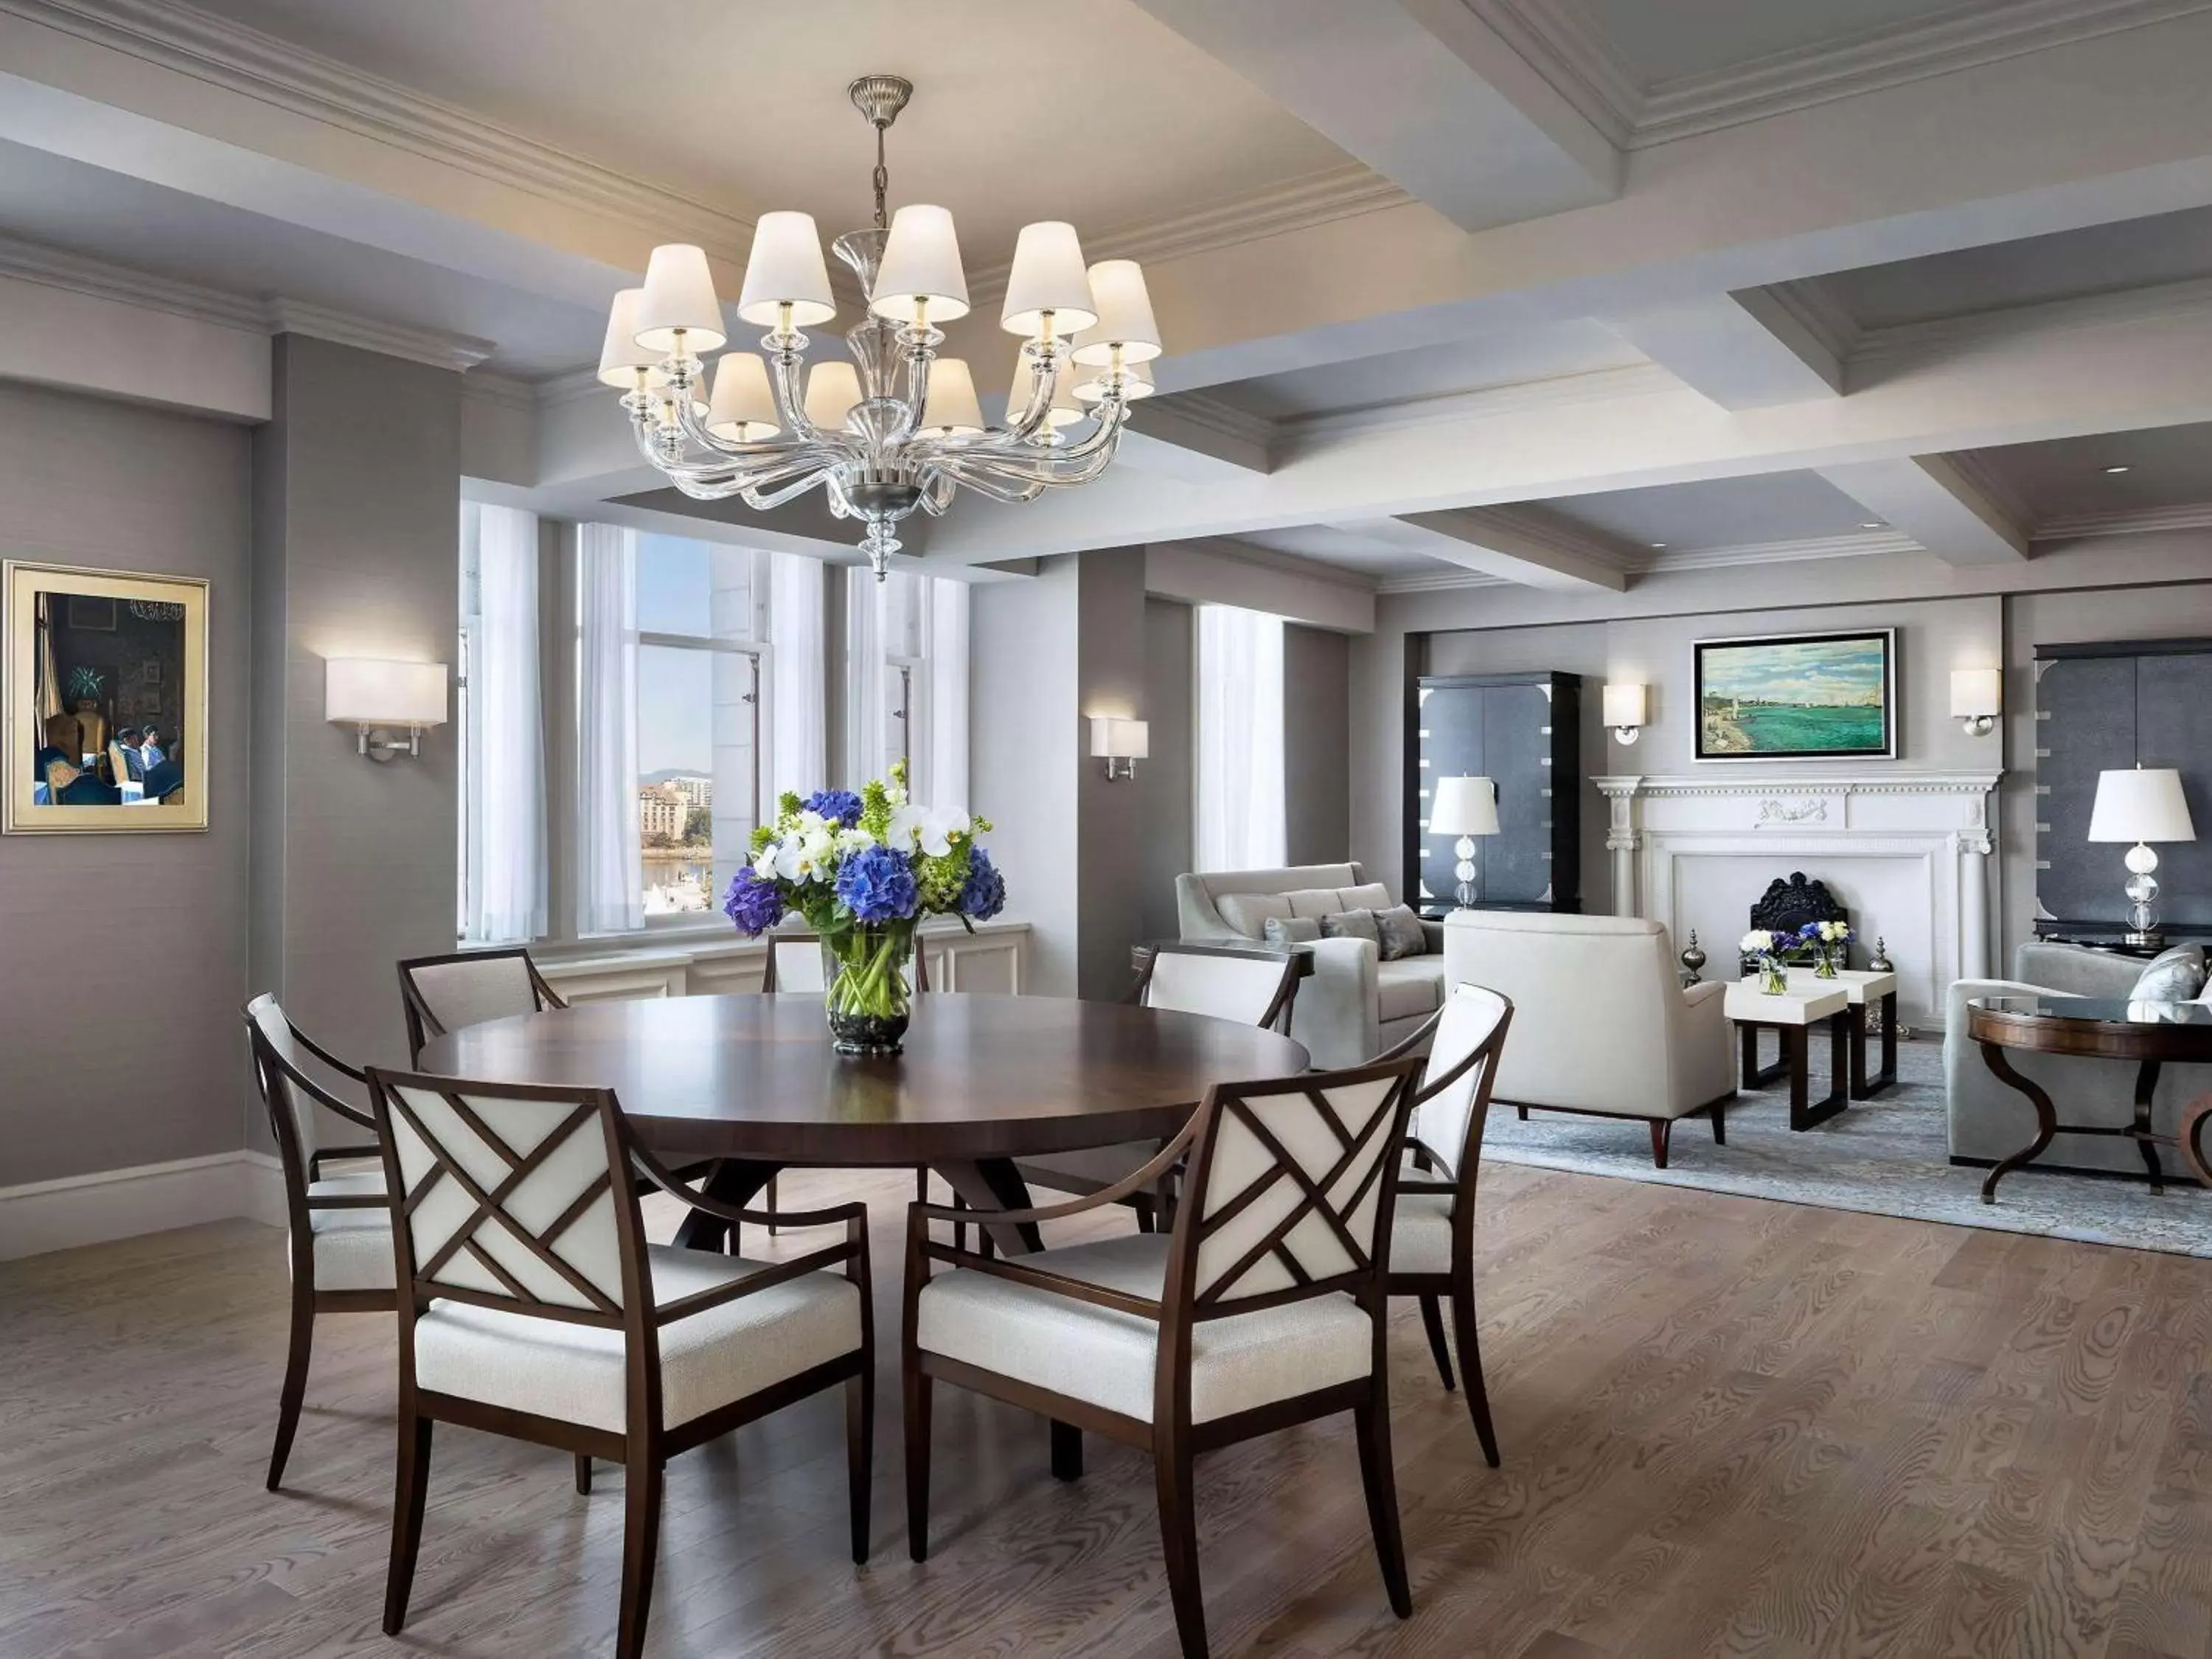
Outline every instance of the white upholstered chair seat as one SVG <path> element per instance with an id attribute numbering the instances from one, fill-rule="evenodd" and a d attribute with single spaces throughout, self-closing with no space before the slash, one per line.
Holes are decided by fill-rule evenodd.
<path id="1" fill-rule="evenodd" d="M 421 1389 L 618 1433 L 626 1425 L 625 1342 L 621 1330 L 572 1324 L 440 1298 L 417 1316 L 415 1329 L 416 1375 Z M 658 1331 L 665 1422 L 671 1428 L 857 1349 L 861 1346 L 860 1295 L 849 1279 L 815 1272 L 678 1320 Z M 769 1264 L 666 1246 L 650 1246 L 648 1253 L 653 1293 L 660 1306 L 767 1269 Z"/>
<path id="2" fill-rule="evenodd" d="M 1388 1267 L 1393 1274 L 1447 1274 L 1451 1269 L 1451 1219 L 1452 1194 L 1401 1191 L 1396 1199 Z M 1407 1167 L 1402 1179 L 1436 1181 L 1435 1172 L 1419 1172 Z"/>
<path id="3" fill-rule="evenodd" d="M 319 1209 L 311 1207 L 308 1212 L 314 1259 L 314 1289 L 325 1291 L 360 1290 L 391 1291 L 395 1285 L 395 1261 L 388 1208 L 362 1206 Z M 336 1196 L 384 1195 L 385 1185 L 380 1168 L 354 1168 L 309 1183 L 306 1191 L 309 1199 Z"/>
<path id="4" fill-rule="evenodd" d="M 1150 1319 L 1097 1306 L 972 1270 L 958 1269 L 934 1275 L 919 1294 L 915 1334 L 921 1349 L 1145 1421 L 1152 1420 L 1158 1326 Z M 1195 1324 L 1191 1359 L 1192 1421 L 1203 1422 L 1369 1376 L 1374 1362 L 1369 1316 L 1349 1295 L 1335 1294 Z M 1154 1300 L 1163 1293 L 1170 1239 L 1165 1235 L 1138 1234 L 1025 1255 L 1021 1264 Z"/>
<path id="5" fill-rule="evenodd" d="M 1376 968 L 1379 1018 L 1385 1022 L 1424 1018 L 1442 1006 L 1445 981 L 1444 966 L 1441 956 L 1427 955 L 1377 962 Z"/>

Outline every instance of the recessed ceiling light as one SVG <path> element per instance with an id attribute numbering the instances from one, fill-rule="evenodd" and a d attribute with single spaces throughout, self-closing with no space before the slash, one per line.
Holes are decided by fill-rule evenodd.
<path id="1" fill-rule="evenodd" d="M 1886 527 L 1881 521 L 1862 521 L 1859 527 L 1864 530 L 1874 530 Z"/>
<path id="2" fill-rule="evenodd" d="M 1662 541 L 1655 541 L 1649 544 L 1650 547 L 1654 550 L 1664 550 L 1669 544 Z"/>
<path id="3" fill-rule="evenodd" d="M 2131 470 L 2131 465 L 2122 464 L 2105 466 L 2102 470 L 2106 475 L 2117 475 L 2127 473 Z"/>

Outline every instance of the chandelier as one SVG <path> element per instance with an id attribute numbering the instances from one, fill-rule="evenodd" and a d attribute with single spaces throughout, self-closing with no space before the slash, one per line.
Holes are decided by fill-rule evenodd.
<path id="1" fill-rule="evenodd" d="M 616 295 L 598 378 L 620 391 L 642 454 L 687 495 L 770 509 L 822 485 L 835 514 L 865 525 L 860 545 L 880 581 L 900 544 L 896 528 L 917 508 L 942 516 L 962 485 L 998 501 L 1020 501 L 1097 478 L 1114 456 L 1130 403 L 1152 391 L 1147 363 L 1161 349 L 1141 267 L 1126 259 L 1085 265 L 1073 225 L 1035 222 L 1019 231 L 1001 312 L 1001 326 L 1023 339 L 1003 425 L 986 424 L 969 363 L 936 354 L 946 324 L 971 309 L 952 219 L 944 207 L 910 204 L 886 219 L 885 134 L 912 94 L 911 83 L 894 75 L 867 75 L 851 82 L 848 95 L 876 131 L 873 228 L 840 235 L 832 247 L 859 278 L 869 314 L 846 335 L 849 358 L 805 365 L 805 328 L 829 323 L 837 313 L 815 221 L 805 212 L 772 211 L 758 219 L 736 313 L 765 330 L 759 353 L 724 350 L 708 381 L 702 357 L 726 344 L 725 321 L 701 247 L 671 244 L 653 250 L 644 285 Z"/>

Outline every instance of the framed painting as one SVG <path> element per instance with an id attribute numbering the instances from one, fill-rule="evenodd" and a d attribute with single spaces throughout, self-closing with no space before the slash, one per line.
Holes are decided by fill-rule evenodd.
<path id="1" fill-rule="evenodd" d="M 0 569 L 0 752 L 7 781 L 0 794 L 0 830 L 9 833 L 204 831 L 208 826 L 208 583 L 200 580 L 6 561 Z"/>
<path id="2" fill-rule="evenodd" d="M 1893 629 L 1853 632 L 1697 641 L 1693 646 L 1698 726 L 1696 758 L 1714 761 L 1756 761 L 1896 757 L 1896 637 Z"/>

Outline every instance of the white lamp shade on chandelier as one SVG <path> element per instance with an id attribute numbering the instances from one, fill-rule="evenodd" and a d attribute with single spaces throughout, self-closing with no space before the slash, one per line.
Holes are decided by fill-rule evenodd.
<path id="1" fill-rule="evenodd" d="M 1116 349 L 1123 364 L 1147 362 L 1161 354 L 1159 336 L 1142 270 L 1135 261 L 1115 258 L 1091 265 L 1087 276 L 1097 316 L 1096 323 L 1082 333 L 1073 354 L 1076 362 L 1088 366 L 1105 366 L 1115 361 Z"/>
<path id="2" fill-rule="evenodd" d="M 721 348 L 727 337 L 704 251 L 694 245 L 664 245 L 653 250 L 637 315 L 636 344 L 655 352 L 694 356 Z"/>
<path id="3" fill-rule="evenodd" d="M 929 325 L 941 325 L 967 314 L 970 306 L 952 216 L 941 205 L 910 204 L 899 209 L 893 217 L 869 308 L 875 315 L 904 325 L 916 325 L 926 318 Z"/>
<path id="4" fill-rule="evenodd" d="M 641 287 L 622 289 L 614 298 L 597 376 L 601 383 L 628 392 L 637 388 L 641 373 L 649 376 L 658 374 L 659 362 L 665 355 L 638 344 L 640 307 L 644 291 Z"/>
<path id="5" fill-rule="evenodd" d="M 738 316 L 749 324 L 773 330 L 784 322 L 782 307 L 790 306 L 789 325 L 799 330 L 831 321 L 836 312 L 816 222 L 809 213 L 773 210 L 762 216 L 757 224 L 738 305 Z"/>
<path id="6" fill-rule="evenodd" d="M 763 359 L 756 353 L 732 351 L 720 357 L 714 367 L 707 423 L 708 432 L 737 442 L 757 442 L 775 436 L 781 428 L 781 420 Z"/>
<path id="7" fill-rule="evenodd" d="M 335 658 L 325 660 L 325 718 L 329 722 L 372 726 L 427 727 L 444 724 L 447 717 L 447 668 L 445 664 Z"/>
<path id="8" fill-rule="evenodd" d="M 1065 337 L 1082 332 L 1099 319 L 1075 228 L 1064 222 L 1041 222 L 1024 227 L 1019 232 L 1001 317 L 1002 328 L 1020 336 Z"/>
<path id="9" fill-rule="evenodd" d="M 2197 838 L 2179 770 L 2137 768 L 2100 771 L 2087 839 L 2094 842 L 2136 843 L 2192 842 Z"/>
<path id="10" fill-rule="evenodd" d="M 1493 781 L 1485 776 L 1443 777 L 1437 781 L 1428 823 L 1429 834 L 1465 837 L 1499 833 Z"/>
<path id="11" fill-rule="evenodd" d="M 849 412 L 861 401 L 861 390 L 855 368 L 851 363 L 838 360 L 825 360 L 811 368 L 805 384 L 805 410 L 809 422 L 827 433 L 844 429 Z"/>
<path id="12" fill-rule="evenodd" d="M 959 358 L 939 358 L 931 362 L 927 386 L 924 430 L 948 435 L 978 435 L 987 428 L 968 362 Z"/>
<path id="13" fill-rule="evenodd" d="M 1075 380 L 1070 390 L 1078 408 L 1103 401 L 1115 388 L 1110 368 L 1092 370 L 1085 378 Z M 1156 388 L 1152 370 L 1147 363 L 1140 362 L 1126 364 L 1118 389 L 1124 402 L 1132 403 L 1153 394 Z"/>

